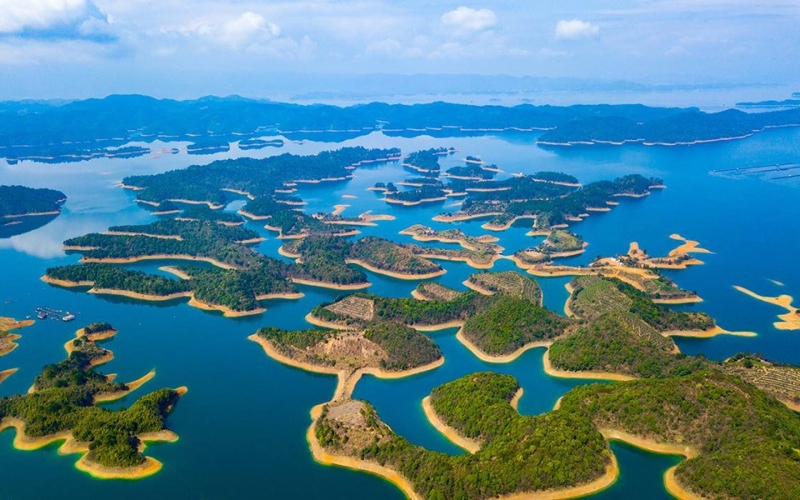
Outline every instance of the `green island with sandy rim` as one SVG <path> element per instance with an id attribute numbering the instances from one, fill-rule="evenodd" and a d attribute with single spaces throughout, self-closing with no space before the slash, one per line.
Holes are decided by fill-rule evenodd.
<path id="1" fill-rule="evenodd" d="M 139 479 L 156 473 L 163 467 L 160 461 L 142 454 L 148 442 L 175 442 L 179 436 L 165 427 L 165 420 L 181 396 L 187 392 L 187 388 L 161 389 L 144 395 L 126 409 L 113 411 L 96 405 L 102 402 L 115 401 L 133 392 L 155 376 L 155 370 L 130 383 L 115 383 L 113 375 L 99 374 L 94 368 L 113 359 L 112 352 L 98 345 L 98 341 L 111 339 L 117 331 L 108 323 L 94 323 L 77 331 L 76 338 L 65 345 L 68 355 L 64 361 L 45 366 L 37 377 L 28 393 L 0 399 L 0 431 L 15 428 L 14 447 L 21 450 L 35 450 L 59 442 L 58 454 L 80 454 L 75 466 L 80 470 L 100 479 Z"/>

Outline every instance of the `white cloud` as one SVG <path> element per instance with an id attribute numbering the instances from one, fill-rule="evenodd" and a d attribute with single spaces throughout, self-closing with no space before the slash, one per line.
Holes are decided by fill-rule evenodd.
<path id="1" fill-rule="evenodd" d="M 571 40 L 593 38 L 598 36 L 600 29 L 597 25 L 584 21 L 576 19 L 571 20 L 561 20 L 556 24 L 555 33 L 556 39 L 563 40 Z"/>
<path id="2" fill-rule="evenodd" d="M 248 11 L 238 16 L 219 22 L 196 22 L 176 28 L 166 28 L 161 30 L 166 33 L 177 32 L 184 36 L 204 38 L 234 50 L 256 48 L 279 38 L 281 33 L 281 28 L 276 24 L 268 22 L 263 15 Z"/>
<path id="3" fill-rule="evenodd" d="M 447 12 L 442 16 L 441 20 L 444 25 L 452 27 L 458 30 L 467 32 L 474 31 L 480 31 L 495 26 L 498 20 L 494 12 L 488 9 L 480 9 L 478 10 L 463 6 Z"/>
<path id="4" fill-rule="evenodd" d="M 11 34 L 17 33 L 27 30 L 42 31 L 65 25 L 79 24 L 89 19 L 98 18 L 100 13 L 96 6 L 89 0 L 0 0 L 0 33 Z"/>

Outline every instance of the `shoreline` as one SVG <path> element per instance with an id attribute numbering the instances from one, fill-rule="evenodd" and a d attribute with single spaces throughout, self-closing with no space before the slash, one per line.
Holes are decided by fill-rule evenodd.
<path id="1" fill-rule="evenodd" d="M 21 214 L 17 214 L 7 215 L 3 216 L 3 218 L 8 219 L 27 217 L 48 216 L 53 215 L 58 215 L 62 212 L 59 210 L 53 210 L 55 211 L 43 212 L 33 212 Z"/>
<path id="2" fill-rule="evenodd" d="M 399 273 L 391 271 L 379 269 L 358 259 L 347 259 L 344 261 L 348 264 L 354 264 L 374 273 L 383 275 L 402 280 L 424 280 L 440 276 L 446 273 L 445 269 L 425 274 L 416 275 L 404 273 Z"/>
<path id="3" fill-rule="evenodd" d="M 455 429 L 447 425 L 439 416 L 435 411 L 430 401 L 430 394 L 422 399 L 422 409 L 428 421 L 433 427 L 453 444 L 465 450 L 471 454 L 475 454 L 480 450 L 482 443 L 462 435 Z"/>
<path id="4" fill-rule="evenodd" d="M 567 317 L 572 318 L 578 318 L 577 314 L 573 311 L 571 306 L 573 299 L 573 295 L 576 289 L 571 285 L 571 281 L 565 284 L 565 288 L 568 292 L 569 295 L 565 303 L 563 311 Z"/>
<path id="5" fill-rule="evenodd" d="M 486 213 L 476 214 L 468 215 L 470 214 L 457 215 L 441 214 L 433 217 L 432 220 L 438 222 L 442 222 L 446 223 L 464 221 L 475 219 L 495 216 L 499 216 L 503 215 L 503 212 L 488 212 Z"/>
<path id="6" fill-rule="evenodd" d="M 400 371 L 386 371 L 376 367 L 363 367 L 350 371 L 329 366 L 319 365 L 292 358 L 278 351 L 273 344 L 256 333 L 246 338 L 260 345 L 267 356 L 280 363 L 288 366 L 309 372 L 337 376 L 337 385 L 332 398 L 330 402 L 346 400 L 351 398 L 356 385 L 363 375 L 370 375 L 382 379 L 396 379 L 408 377 L 429 371 L 442 366 L 445 361 L 444 355 L 432 362 L 418 367 Z"/>
<path id="7" fill-rule="evenodd" d="M 727 335 L 743 337 L 757 337 L 757 332 L 737 331 L 735 332 L 726 330 L 717 325 L 709 330 L 674 330 L 661 332 L 661 335 L 667 337 L 680 337 L 705 339 L 712 338 L 718 335 Z"/>
<path id="8" fill-rule="evenodd" d="M 243 311 L 237 311 L 227 307 L 226 306 L 210 304 L 206 303 L 195 298 L 193 294 L 188 303 L 191 306 L 202 310 L 222 312 L 224 317 L 232 318 L 261 314 L 267 311 L 265 308 L 259 307 L 255 309 Z"/>
<path id="9" fill-rule="evenodd" d="M 774 322 L 773 325 L 776 329 L 785 331 L 792 330 L 800 330 L 800 309 L 795 308 L 792 304 L 794 300 L 792 296 L 784 294 L 776 297 L 763 296 L 741 286 L 733 285 L 736 290 L 757 300 L 783 308 L 787 311 L 785 314 L 779 314 L 778 317 L 781 321 Z"/>
<path id="10" fill-rule="evenodd" d="M 636 380 L 636 377 L 608 372 L 582 371 L 583 372 L 561 370 L 553 367 L 549 358 L 549 350 L 543 354 L 543 368 L 545 373 L 551 377 L 562 378 L 620 381 L 620 382 Z"/>
<path id="11" fill-rule="evenodd" d="M 515 360 L 529 350 L 540 348 L 547 348 L 554 342 L 551 340 L 530 342 L 508 354 L 500 355 L 493 355 L 486 353 L 464 336 L 463 329 L 463 325 L 456 334 L 456 339 L 476 357 L 480 360 L 488 363 L 499 364 L 509 363 Z"/>
<path id="12" fill-rule="evenodd" d="M 319 444 L 316 438 L 316 429 L 317 421 L 320 417 L 325 403 L 312 407 L 310 414 L 312 422 L 307 431 L 306 437 L 310 450 L 315 461 L 323 465 L 332 466 L 337 466 L 368 473 L 379 477 L 395 485 L 406 495 L 409 500 L 425 500 L 415 492 L 408 479 L 392 469 L 375 463 L 343 456 L 329 454 Z"/>
<path id="13" fill-rule="evenodd" d="M 95 394 L 94 403 L 109 402 L 118 400 L 134 392 L 146 383 L 154 378 L 156 374 L 156 370 L 152 369 L 145 375 L 131 382 L 125 384 L 128 388 L 128 389 L 115 392 Z"/>
<path id="14" fill-rule="evenodd" d="M 497 232 L 504 231 L 508 229 L 516 222 L 520 220 L 529 219 L 535 219 L 538 217 L 535 215 L 520 215 L 522 216 L 517 216 L 507 222 L 503 225 L 496 225 L 489 222 L 482 224 L 481 228 L 488 230 Z"/>
<path id="15" fill-rule="evenodd" d="M 8 333 L 2 340 L 5 345 L 4 347 L 0 348 L 0 357 L 7 355 L 14 351 L 19 345 L 15 342 L 23 337 L 18 334 Z"/>
<path id="16" fill-rule="evenodd" d="M 193 256 L 182 254 L 156 254 L 154 255 L 148 255 L 120 258 L 92 258 L 82 257 L 80 261 L 86 263 L 97 263 L 124 264 L 133 263 L 145 260 L 175 260 L 198 261 L 206 262 L 223 269 L 230 270 L 239 270 L 239 268 L 208 257 Z"/>
<path id="17" fill-rule="evenodd" d="M 5 380 L 18 371 L 18 368 L 10 368 L 12 369 L 8 369 L 1 371 L 0 372 L 0 384 L 2 384 Z"/>
<path id="18" fill-rule="evenodd" d="M 331 283 L 308 280 L 297 278 L 289 278 L 292 282 L 296 284 L 328 289 L 342 291 L 348 291 L 361 290 L 370 287 L 372 284 L 368 282 L 364 283 L 359 283 L 346 285 L 342 285 Z"/>

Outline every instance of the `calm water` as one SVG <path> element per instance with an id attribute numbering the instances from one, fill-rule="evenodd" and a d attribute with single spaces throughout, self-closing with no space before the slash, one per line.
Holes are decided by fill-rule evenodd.
<path id="1" fill-rule="evenodd" d="M 62 240 L 119 224 L 146 223 L 154 218 L 132 201 L 133 195 L 114 186 L 125 174 L 154 173 L 240 154 L 234 146 L 230 153 L 206 157 L 174 156 L 49 165 L 24 162 L 13 167 L 0 164 L 0 183 L 59 188 L 70 197 L 63 214 L 50 224 L 26 235 L 1 240 L 0 316 L 26 317 L 43 304 L 79 314 L 77 322 L 40 321 L 24 331 L 18 350 L 0 360 L 0 368 L 21 368 L 0 387 L 0 396 L 24 392 L 43 365 L 64 359 L 63 345 L 79 327 L 93 321 L 111 321 L 120 331 L 107 345 L 116 355 L 102 370 L 129 381 L 156 367 L 157 376 L 144 390 L 185 385 L 190 388 L 167 422 L 181 436 L 178 443 L 153 446 L 146 451 L 166 464 L 160 474 L 137 482 L 95 480 L 73 468 L 77 456 L 59 456 L 52 447 L 34 452 L 15 451 L 12 446 L 13 432 L 0 433 L 0 499 L 101 498 L 151 499 L 168 497 L 192 499 L 318 498 L 345 499 L 404 498 L 397 488 L 370 475 L 314 464 L 304 440 L 311 407 L 332 397 L 335 378 L 310 374 L 275 363 L 246 337 L 263 325 L 304 329 L 303 317 L 316 304 L 336 298 L 339 292 L 301 286 L 306 295 L 301 301 L 269 301 L 265 315 L 232 320 L 188 307 L 183 300 L 154 304 L 97 296 L 51 287 L 38 280 L 47 267 L 78 261 L 60 251 Z M 697 291 L 706 301 L 686 308 L 710 312 L 726 329 L 757 331 L 758 338 L 719 337 L 711 340 L 678 340 L 682 351 L 722 359 L 741 350 L 759 352 L 776 361 L 800 363 L 800 332 L 779 332 L 772 325 L 781 309 L 756 301 L 734 290 L 731 285 L 742 285 L 764 295 L 800 294 L 800 242 L 794 227 L 800 213 L 798 186 L 752 178 L 732 179 L 709 175 L 711 169 L 798 161 L 800 131 L 782 129 L 735 142 L 676 148 L 623 147 L 546 150 L 534 146 L 535 135 L 441 139 L 401 139 L 375 134 L 342 144 L 286 141 L 286 148 L 247 153 L 258 157 L 285 152 L 310 154 L 347 145 L 402 147 L 404 151 L 452 145 L 461 151 L 443 162 L 445 168 L 459 163 L 466 154 L 479 155 L 509 173 L 553 170 L 571 173 L 584 182 L 633 173 L 663 177 L 669 188 L 642 200 L 625 200 L 611 213 L 594 215 L 572 228 L 591 243 L 586 254 L 569 261 L 582 264 L 597 256 L 626 252 L 629 241 L 637 241 L 653 255 L 664 254 L 677 244 L 668 235 L 677 232 L 715 253 L 700 256 L 707 264 L 668 274 L 683 287 Z M 354 396 L 372 401 L 387 424 L 413 442 L 444 453 L 462 453 L 427 424 L 419 403 L 435 386 L 474 371 L 490 370 L 515 375 L 526 392 L 519 405 L 523 414 L 545 413 L 570 388 L 585 382 L 551 378 L 542 373 L 541 349 L 529 351 L 510 365 L 481 363 L 455 340 L 453 329 L 431 334 L 445 353 L 446 363 L 437 370 L 403 380 L 385 381 L 366 376 L 357 387 Z M 307 212 L 330 211 L 335 204 L 350 204 L 344 215 L 357 215 L 367 210 L 398 216 L 362 232 L 410 242 L 410 238 L 396 233 L 416 222 L 448 229 L 429 220 L 438 213 L 455 209 L 456 199 L 425 207 L 400 207 L 385 205 L 378 194 L 365 189 L 378 181 L 398 181 L 413 175 L 392 164 L 357 170 L 355 180 L 335 185 L 304 187 L 299 194 L 308 202 Z M 613 443 L 622 468 L 619 481 L 597 498 L 669 498 L 661 484 L 663 472 L 680 460 Z M 372 293 L 406 298 L 417 284 L 369 274 Z M 568 278 L 541 280 L 546 306 L 562 312 Z M 524 237 L 527 227 L 516 227 L 497 235 L 508 253 L 536 244 L 541 238 Z M 461 263 L 443 262 L 448 272 L 437 280 L 456 289 L 473 270 Z M 280 242 L 256 223 L 247 223 L 269 239 L 256 248 L 276 258 Z M 478 221 L 455 225 L 470 235 L 486 234 Z M 151 262 L 130 267 L 154 272 L 161 263 Z M 515 269 L 510 261 L 500 260 L 494 270 Z M 130 404 L 135 396 L 113 406 Z"/>

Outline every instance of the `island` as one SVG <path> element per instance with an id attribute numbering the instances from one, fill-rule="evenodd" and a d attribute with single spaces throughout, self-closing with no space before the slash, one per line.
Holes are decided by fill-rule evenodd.
<path id="1" fill-rule="evenodd" d="M 15 350 L 18 346 L 17 342 L 22 336 L 11 331 L 30 326 L 35 322 L 31 320 L 18 321 L 12 318 L 4 317 L 0 317 L 0 357 L 4 356 Z M 0 370 L 0 384 L 17 371 L 16 367 L 10 369 Z"/>
<path id="2" fill-rule="evenodd" d="M 59 191 L 45 188 L 38 189 L 17 185 L 0 185 L 0 238 L 7 238 L 31 231 L 47 224 L 53 220 L 61 213 L 62 207 L 67 198 L 65 194 Z"/>
<path id="3" fill-rule="evenodd" d="M 97 478 L 112 479 L 138 479 L 157 473 L 163 465 L 155 459 L 142 454 L 146 443 L 159 441 L 174 442 L 179 438 L 165 427 L 165 420 L 181 396 L 186 393 L 186 388 L 161 389 L 141 397 L 128 408 L 114 411 L 101 407 L 96 403 L 115 400 L 127 395 L 154 376 L 154 372 L 130 384 L 113 383 L 109 377 L 96 372 L 95 367 L 112 359 L 110 352 L 96 344 L 97 340 L 111 338 L 116 331 L 108 323 L 96 323 L 78 331 L 76 339 L 67 343 L 68 357 L 64 361 L 46 366 L 36 378 L 30 393 L 0 399 L 0 431 L 10 428 L 16 429 L 15 448 L 23 450 L 39 449 L 60 441 L 59 454 L 81 454 L 75 467 Z"/>
<path id="4" fill-rule="evenodd" d="M 458 212 L 441 214 L 433 219 L 442 222 L 452 222 L 480 218 L 491 218 L 482 226 L 486 229 L 497 231 L 505 230 L 518 220 L 532 219 L 534 229 L 541 231 L 561 229 L 572 222 L 577 222 L 594 212 L 602 212 L 616 204 L 615 197 L 643 197 L 664 184 L 661 179 L 643 177 L 637 174 L 628 175 L 611 181 L 600 181 L 582 186 L 574 177 L 555 172 L 540 172 L 532 175 L 515 176 L 505 180 L 482 182 L 479 187 L 466 187 L 467 196 Z"/>

